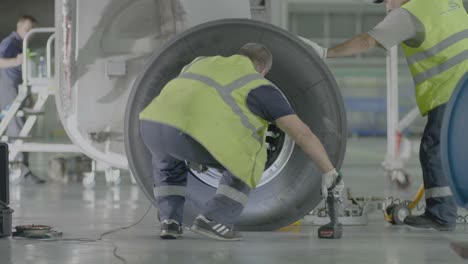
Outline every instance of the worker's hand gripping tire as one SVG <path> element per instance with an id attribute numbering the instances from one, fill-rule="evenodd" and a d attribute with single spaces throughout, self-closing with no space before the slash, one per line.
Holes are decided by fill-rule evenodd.
<path id="1" fill-rule="evenodd" d="M 323 60 L 327 58 L 328 49 L 321 46 L 316 43 L 311 41 L 308 39 L 298 36 L 301 40 L 313 48 L 319 57 Z"/>

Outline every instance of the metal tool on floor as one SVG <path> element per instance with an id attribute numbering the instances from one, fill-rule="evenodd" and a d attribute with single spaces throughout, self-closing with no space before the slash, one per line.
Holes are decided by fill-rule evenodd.
<path id="1" fill-rule="evenodd" d="M 412 210 L 415 209 L 423 197 L 424 195 L 424 185 L 421 185 L 417 193 L 412 201 L 398 202 L 396 200 L 392 200 L 389 205 L 385 207 L 383 211 L 384 215 L 384 219 L 388 222 L 394 225 L 404 225 L 404 219 L 409 215 L 411 215 Z"/>
<path id="2" fill-rule="evenodd" d="M 425 191 L 424 190 L 424 185 L 422 184 L 418 190 L 413 200 L 407 200 L 401 201 L 400 199 L 392 197 L 387 198 L 382 205 L 382 209 L 385 220 L 393 225 L 404 225 L 404 220 L 407 216 L 412 215 L 415 211 L 421 213 L 425 212 L 425 206 L 424 202 L 420 203 L 423 199 Z M 459 209 L 456 224 L 468 224 L 468 214 L 465 213 L 467 212 Z"/>
<path id="3" fill-rule="evenodd" d="M 341 181 L 341 176 L 338 176 L 334 185 L 329 188 L 327 198 L 328 214 L 330 218 L 330 223 L 329 223 L 318 228 L 318 237 L 326 239 L 338 239 L 342 237 L 343 232 L 343 228 L 342 224 L 338 220 L 339 213 L 338 212 L 338 197 L 335 197 L 334 189 L 337 183 Z"/>
<path id="4" fill-rule="evenodd" d="M 51 239 L 59 237 L 61 237 L 63 233 L 52 229 L 54 228 L 53 227 L 46 225 L 36 225 L 32 224 L 34 225 L 23 225 L 14 227 L 17 231 L 13 233 L 13 237 L 17 237 L 33 239 Z"/>
<path id="5" fill-rule="evenodd" d="M 372 196 L 364 197 L 356 197 L 351 194 L 351 191 L 348 187 L 346 192 L 347 198 L 342 204 L 343 207 L 338 217 L 340 223 L 344 226 L 363 226 L 368 224 L 368 214 L 376 210 L 381 211 L 384 207 L 387 200 L 385 197 Z M 320 226 L 326 224 L 329 220 L 328 210 L 325 202 L 325 207 L 316 208 L 307 215 L 301 220 L 301 224 L 306 225 L 315 225 Z"/>

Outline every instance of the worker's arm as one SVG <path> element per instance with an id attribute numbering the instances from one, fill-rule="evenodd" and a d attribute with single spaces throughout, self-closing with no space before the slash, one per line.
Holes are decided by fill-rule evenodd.
<path id="1" fill-rule="evenodd" d="M 309 128 L 306 124 L 301 121 L 297 115 L 293 114 L 294 115 L 289 115 L 278 118 L 275 122 L 277 126 L 296 142 L 309 157 L 318 166 L 322 173 L 321 194 L 324 199 L 328 193 L 328 189 L 332 187 L 336 183 L 334 190 L 336 192 L 341 193 L 344 187 L 344 181 L 336 182 L 337 178 L 339 174 L 336 170 L 331 162 L 325 149 L 321 142 Z"/>
<path id="2" fill-rule="evenodd" d="M 358 54 L 367 51 L 367 50 L 376 46 L 381 46 L 373 37 L 366 33 L 362 33 L 343 43 L 333 48 L 329 48 L 329 49 L 322 47 L 316 43 L 309 40 L 305 38 L 299 36 L 299 38 L 312 47 L 316 52 L 320 58 L 324 59 L 329 58 L 350 56 Z"/>
<path id="3" fill-rule="evenodd" d="M 316 43 L 304 38 L 299 37 L 306 43 L 312 47 L 322 59 L 350 56 L 359 54 L 377 46 L 387 49 L 387 50 L 401 42 L 410 41 L 414 46 L 418 46 L 424 41 L 424 27 L 420 21 L 404 9 L 398 8 L 389 13 L 380 23 L 367 33 L 363 33 L 355 36 L 351 39 L 333 48 L 326 48 L 322 47 Z"/>
<path id="4" fill-rule="evenodd" d="M 326 173 L 332 171 L 334 167 L 329 159 L 326 151 L 319 139 L 315 135 L 309 128 L 309 127 L 300 120 L 298 116 L 294 114 L 295 115 L 289 115 L 279 118 L 275 121 L 276 125 L 290 137 L 294 140 L 309 157 L 314 161 L 321 171 L 322 173 Z"/>
<path id="5" fill-rule="evenodd" d="M 377 46 L 380 46 L 378 42 L 372 37 L 367 33 L 364 33 L 357 35 L 351 39 L 333 48 L 329 48 L 327 52 L 327 58 L 343 57 L 357 55 Z"/>
<path id="6" fill-rule="evenodd" d="M 0 68 L 7 68 L 16 67 L 22 64 L 22 59 L 23 61 L 22 54 L 20 54 L 15 58 L 0 58 Z"/>

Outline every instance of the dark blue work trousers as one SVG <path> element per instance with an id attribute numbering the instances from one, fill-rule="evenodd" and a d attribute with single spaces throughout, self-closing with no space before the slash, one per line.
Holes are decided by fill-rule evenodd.
<path id="1" fill-rule="evenodd" d="M 440 140 L 442 123 L 446 105 L 444 104 L 435 108 L 428 113 L 428 120 L 421 140 L 419 156 L 423 174 L 423 180 L 425 189 L 426 209 L 426 214 L 429 214 L 442 224 L 451 225 L 455 225 L 457 216 L 457 205 L 450 189 L 448 179 L 443 170 L 440 151 Z"/>
<path id="2" fill-rule="evenodd" d="M 249 186 L 237 178 L 221 166 L 217 160 L 200 144 L 188 135 L 183 133 L 179 130 L 169 126 L 155 122 L 147 121 L 140 121 L 140 133 L 147 148 L 150 150 L 152 157 L 154 188 L 154 193 L 159 214 L 160 220 L 173 219 L 182 224 L 186 190 L 187 177 L 190 172 L 186 161 L 191 162 L 195 162 L 206 166 L 218 168 L 223 173 L 216 194 L 205 204 L 205 208 L 200 213 L 209 219 L 224 224 L 233 224 L 242 212 L 247 201 L 250 190 Z"/>

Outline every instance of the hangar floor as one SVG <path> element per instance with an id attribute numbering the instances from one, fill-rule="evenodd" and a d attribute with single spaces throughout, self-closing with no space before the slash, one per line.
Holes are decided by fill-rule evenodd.
<path id="1" fill-rule="evenodd" d="M 439 232 L 432 230 L 419 230 L 402 227 L 391 226 L 384 221 L 380 212 L 371 213 L 368 226 L 345 227 L 343 239 L 337 240 L 319 240 L 316 235 L 317 227 L 304 225 L 284 231 L 270 232 L 246 232 L 242 242 L 221 242 L 205 239 L 186 230 L 183 239 L 175 241 L 163 241 L 158 238 L 158 227 L 154 208 L 136 227 L 105 236 L 102 241 L 89 241 L 82 238 L 95 240 L 105 231 L 132 224 L 139 220 L 149 207 L 149 202 L 140 191 L 126 177 L 120 186 L 108 188 L 101 176 L 93 190 L 86 190 L 78 183 L 61 184 L 57 183 L 49 183 L 42 185 L 27 184 L 11 186 L 11 206 L 15 211 L 13 215 L 13 225 L 28 224 L 47 224 L 64 233 L 63 238 L 72 240 L 49 242 L 33 240 L 5 238 L 0 240 L 0 264 L 43 263 L 51 264 L 98 263 L 202 263 L 374 263 L 398 264 L 403 263 L 467 263 L 449 249 L 449 242 L 468 240 L 468 225 L 458 225 L 456 232 Z M 421 181 L 416 154 L 408 164 L 408 170 L 414 179 L 412 190 L 405 193 L 395 193 L 389 188 L 384 192 L 386 184 L 380 164 L 385 154 L 385 140 L 376 138 L 350 139 L 343 169 L 347 184 L 356 196 L 383 195 L 396 195 L 405 199 L 411 198 Z M 34 169 L 40 175 L 45 173 L 44 157 L 36 156 Z M 116 254 L 126 260 L 119 260 L 113 253 L 117 247 Z"/>

